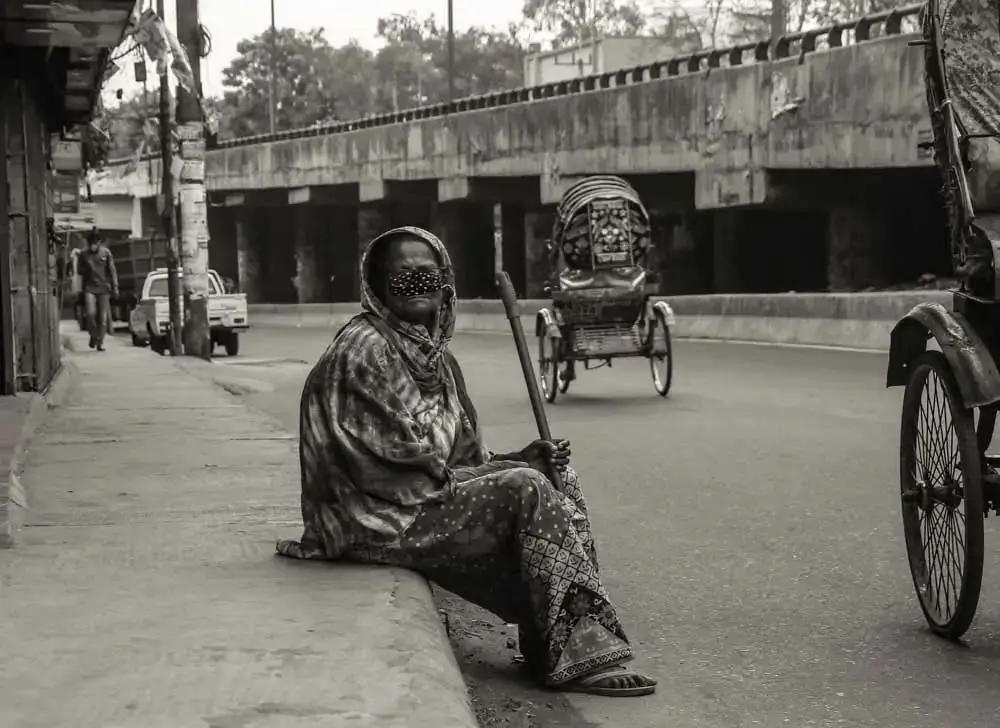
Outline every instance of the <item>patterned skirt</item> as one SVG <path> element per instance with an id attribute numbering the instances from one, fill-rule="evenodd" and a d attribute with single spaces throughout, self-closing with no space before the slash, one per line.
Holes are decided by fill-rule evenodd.
<path id="1" fill-rule="evenodd" d="M 353 549 L 348 556 L 351 560 L 399 566 L 415 570 L 442 587 L 522 627 L 522 652 L 551 686 L 559 685 L 603 668 L 624 663 L 634 655 L 601 579 L 585 503 L 575 471 L 566 468 L 562 491 L 557 491 L 543 474 L 520 463 L 493 462 L 485 466 L 457 471 L 455 495 L 445 503 L 425 506 L 397 544 L 387 547 Z"/>

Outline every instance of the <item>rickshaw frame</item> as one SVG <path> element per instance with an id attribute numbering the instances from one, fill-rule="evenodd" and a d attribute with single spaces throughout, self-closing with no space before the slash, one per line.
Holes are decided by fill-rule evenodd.
<path id="1" fill-rule="evenodd" d="M 951 310 L 938 303 L 919 303 L 897 322 L 891 332 L 886 387 L 905 386 L 900 435 L 900 494 L 908 558 L 913 584 L 930 630 L 948 639 L 958 639 L 969 629 L 977 610 L 982 581 L 984 554 L 983 520 L 993 511 L 1000 515 L 1000 457 L 989 456 L 1000 400 L 1000 242 L 974 223 L 976 217 L 968 177 L 968 143 L 975 137 L 998 137 L 1000 133 L 969 134 L 956 110 L 945 57 L 939 5 L 945 0 L 929 0 L 921 14 L 923 39 L 911 45 L 924 45 L 928 102 L 934 134 L 933 153 L 946 187 L 953 266 L 962 278 L 961 287 L 953 292 Z M 955 563 L 935 564 L 938 547 L 931 544 L 940 533 L 942 522 L 961 522 L 961 573 L 957 581 L 943 579 L 941 569 Z M 945 461 L 943 456 L 931 464 L 920 462 L 934 436 L 946 432 L 956 445 L 954 456 Z M 927 425 L 932 414 L 948 420 L 945 430 Z M 960 67 L 964 60 L 957 61 L 957 79 L 972 66 Z M 958 585 L 958 595 L 949 595 L 949 585 Z M 957 554 L 949 551 L 948 559 L 957 562 Z M 938 351 L 927 350 L 932 340 Z M 976 12 L 970 6 L 956 11 Z M 929 521 L 926 533 L 921 526 Z"/>
<path id="2" fill-rule="evenodd" d="M 551 280 L 545 291 L 552 297 L 552 304 L 540 309 L 536 315 L 535 334 L 539 342 L 539 376 L 546 401 L 554 403 L 558 393 L 565 393 L 576 378 L 576 364 L 582 362 L 585 371 L 611 365 L 616 359 L 641 357 L 649 359 L 655 390 L 664 398 L 669 393 L 673 379 L 673 354 L 671 332 L 676 323 L 674 313 L 667 301 L 656 298 L 649 290 L 649 269 L 643 265 L 628 265 L 617 269 L 611 278 L 634 278 L 635 285 L 624 290 L 606 284 L 565 290 L 554 289 L 553 283 L 559 278 L 557 266 L 562 257 L 560 250 L 561 223 L 558 219 L 551 239 L 548 244 Z M 650 225 L 650 216 L 633 189 L 622 179 L 609 176 L 596 176 L 587 180 L 611 180 L 623 193 L 623 198 L 631 202 Z M 561 212 L 567 220 L 598 199 L 613 199 L 613 193 L 605 198 L 583 196 Z M 595 265 L 591 272 L 598 282 L 604 272 L 614 268 Z M 658 372 L 657 361 L 665 365 L 665 372 Z M 564 201 L 573 194 L 574 186 L 567 193 Z M 593 239 L 589 243 L 593 257 Z M 650 238 L 647 252 L 653 247 Z M 630 246 L 629 261 L 634 254 Z"/>

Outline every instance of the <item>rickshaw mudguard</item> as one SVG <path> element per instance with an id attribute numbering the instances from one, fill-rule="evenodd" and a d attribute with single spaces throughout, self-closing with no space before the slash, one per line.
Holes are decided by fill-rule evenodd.
<path id="1" fill-rule="evenodd" d="M 660 311 L 663 315 L 668 327 L 673 328 L 675 324 L 675 315 L 671 307 L 667 301 L 661 300 L 655 300 L 649 305 L 647 319 L 652 321 L 652 314 L 656 311 Z"/>
<path id="2" fill-rule="evenodd" d="M 546 336 L 550 338 L 562 338 L 561 327 L 561 318 L 556 310 L 552 308 L 546 307 L 539 310 L 536 316 L 536 324 L 535 331 L 536 337 Z"/>
<path id="3" fill-rule="evenodd" d="M 981 407 L 1000 401 L 1000 372 L 988 347 L 961 314 L 947 309 L 939 303 L 928 303 L 917 304 L 908 314 L 898 321 L 891 333 L 889 360 L 887 372 L 887 387 L 902 386 L 909 382 L 911 363 L 926 350 L 927 341 L 933 336 L 954 373 L 965 407 Z"/>

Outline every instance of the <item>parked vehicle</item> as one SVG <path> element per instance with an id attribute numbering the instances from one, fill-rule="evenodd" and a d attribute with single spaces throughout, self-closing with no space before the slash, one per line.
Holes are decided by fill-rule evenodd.
<path id="1" fill-rule="evenodd" d="M 129 326 L 133 344 L 137 346 L 149 345 L 160 354 L 166 351 L 169 329 L 168 273 L 166 268 L 159 268 L 146 276 L 138 303 L 130 314 Z M 210 331 L 212 346 L 222 345 L 229 356 L 236 356 L 239 352 L 239 334 L 249 328 L 246 294 L 238 293 L 227 294 L 221 278 L 215 270 L 209 270 L 209 295 L 208 302 Z"/>

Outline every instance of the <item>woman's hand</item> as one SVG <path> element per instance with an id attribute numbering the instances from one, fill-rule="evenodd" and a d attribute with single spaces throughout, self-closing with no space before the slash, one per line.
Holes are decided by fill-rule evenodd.
<path id="1" fill-rule="evenodd" d="M 519 459 L 527 463 L 534 469 L 547 474 L 553 470 L 565 468 L 569 464 L 571 452 L 569 440 L 560 440 L 550 441 L 538 439 L 532 442 L 521 451 Z"/>

